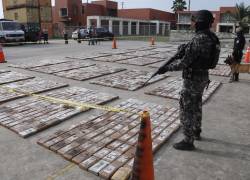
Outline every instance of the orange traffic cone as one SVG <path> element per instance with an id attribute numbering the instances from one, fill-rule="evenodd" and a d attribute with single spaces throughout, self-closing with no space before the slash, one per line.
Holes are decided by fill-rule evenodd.
<path id="1" fill-rule="evenodd" d="M 155 41 L 154 37 L 151 37 L 151 45 L 154 46 L 155 45 Z"/>
<path id="2" fill-rule="evenodd" d="M 116 39 L 114 38 L 113 37 L 112 49 L 117 49 Z"/>
<path id="3" fill-rule="evenodd" d="M 144 111 L 142 115 L 141 124 L 138 140 L 136 152 L 133 166 L 132 175 L 132 180 L 154 180 L 154 176 L 153 159 L 152 143 L 151 130 L 150 114 L 146 111 Z"/>
<path id="4" fill-rule="evenodd" d="M 245 55 L 245 59 L 244 62 L 246 63 L 250 63 L 250 47 L 248 47 Z"/>
<path id="5" fill-rule="evenodd" d="M 1 44 L 0 47 L 0 63 L 5 63 L 6 61 L 5 62 L 5 57 Z"/>

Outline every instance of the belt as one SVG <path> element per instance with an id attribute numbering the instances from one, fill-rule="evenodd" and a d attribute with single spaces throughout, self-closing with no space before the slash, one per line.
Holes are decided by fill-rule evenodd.
<path id="1" fill-rule="evenodd" d="M 207 80 L 209 75 L 208 70 L 198 69 L 193 69 L 189 68 L 184 70 L 183 71 L 183 79 L 198 80 Z"/>

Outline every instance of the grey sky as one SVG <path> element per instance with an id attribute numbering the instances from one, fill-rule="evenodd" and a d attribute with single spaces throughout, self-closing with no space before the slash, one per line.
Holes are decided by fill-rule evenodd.
<path id="1" fill-rule="evenodd" d="M 173 0 L 117 0 L 117 1 L 119 4 L 119 8 L 121 8 L 121 3 L 124 2 L 124 8 L 153 8 L 162 10 L 167 11 L 171 11 L 172 4 Z M 236 3 L 243 2 L 247 5 L 250 5 L 250 0 L 191 0 L 191 10 L 205 9 L 214 10 L 219 10 L 217 9 L 221 6 L 234 6 Z M 4 17 L 3 16 L 2 7 L 2 0 L 0 0 L 0 18 Z M 88 0 L 83 0 L 83 2 L 86 2 Z M 52 0 L 52 5 L 54 2 L 54 0 Z M 90 3 L 91 0 L 89 0 Z"/>

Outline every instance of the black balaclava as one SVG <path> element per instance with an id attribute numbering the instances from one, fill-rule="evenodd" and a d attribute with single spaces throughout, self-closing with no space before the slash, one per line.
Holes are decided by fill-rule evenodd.
<path id="1" fill-rule="evenodd" d="M 207 30 L 211 29 L 210 28 L 210 24 L 206 22 L 196 22 L 195 25 L 195 31 L 197 32 Z"/>

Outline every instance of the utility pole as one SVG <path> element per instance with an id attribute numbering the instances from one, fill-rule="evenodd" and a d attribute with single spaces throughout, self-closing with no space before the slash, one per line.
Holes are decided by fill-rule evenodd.
<path id="1" fill-rule="evenodd" d="M 122 9 L 124 9 L 124 2 L 120 2 L 122 3 Z"/>
<path id="2" fill-rule="evenodd" d="M 191 1 L 192 0 L 189 0 L 188 7 L 188 11 L 190 11 Z"/>

